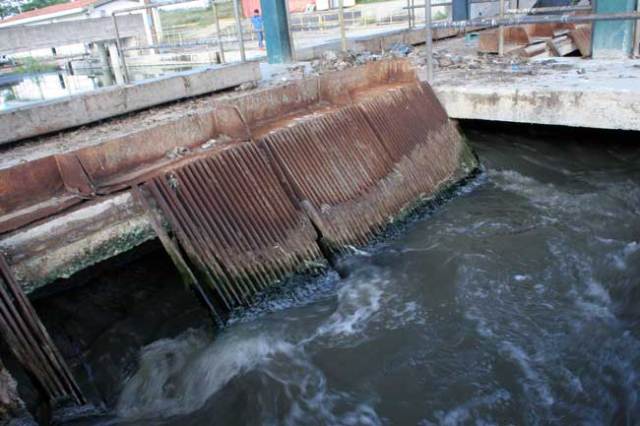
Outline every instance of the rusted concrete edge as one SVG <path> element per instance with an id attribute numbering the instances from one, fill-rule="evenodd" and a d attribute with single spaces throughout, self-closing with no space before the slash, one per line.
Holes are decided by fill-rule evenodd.
<path id="1" fill-rule="evenodd" d="M 75 273 L 133 248 L 156 237 L 148 218 L 135 202 L 130 190 L 111 196 L 105 197 L 76 209 L 63 215 L 59 215 L 47 221 L 24 228 L 0 241 L 0 250 L 13 254 L 12 265 L 16 278 L 27 294 L 59 278 L 67 278 Z M 29 258 L 21 258 L 20 253 L 33 252 Z M 53 240 L 58 244 L 52 245 Z"/>
<path id="2" fill-rule="evenodd" d="M 573 88 L 542 88 L 515 86 L 503 87 L 434 85 L 434 91 L 446 110 L 450 118 L 509 122 L 591 128 L 640 131 L 640 101 L 637 91 L 627 90 L 584 90 Z M 576 113 L 566 113 L 572 110 Z"/>
<path id="3" fill-rule="evenodd" d="M 130 190 L 105 197 L 82 206 L 64 215 L 57 216 L 48 221 L 30 226 L 15 233 L 0 241 L 0 250 L 10 253 L 36 253 L 27 258 L 14 255 L 12 261 L 14 273 L 25 292 L 29 293 L 60 278 L 67 278 L 75 273 L 132 249 L 151 239 L 157 238 L 147 215 L 136 203 Z M 404 218 L 418 207 L 428 201 L 436 198 L 441 193 L 471 173 L 477 166 L 477 162 L 465 142 L 461 140 L 462 145 L 458 162 L 458 169 L 447 181 L 441 182 L 435 194 L 421 194 L 412 202 L 400 209 L 388 225 L 392 224 Z M 55 246 L 51 247 L 50 241 L 58 241 Z"/>
<path id="4" fill-rule="evenodd" d="M 122 86 L 114 86 L 68 97 L 27 106 L 0 113 L 0 145 L 83 125 L 104 119 L 178 100 L 213 92 L 239 85 L 246 82 L 261 80 L 259 62 L 246 62 L 198 70 L 187 71 L 168 76 L 134 83 Z"/>
<path id="5" fill-rule="evenodd" d="M 148 221 L 138 210 L 127 190 L 109 195 L 104 195 L 44 221 L 27 226 L 3 237 L 0 241 L 0 249 L 8 254 L 18 279 L 28 292 L 62 277 L 67 277 L 90 266 L 131 249 L 155 236 Z M 323 87 L 322 81 L 333 81 L 336 77 L 335 73 L 307 81 L 301 81 L 277 91 L 279 97 L 273 98 L 274 92 L 269 88 L 227 98 L 220 106 L 226 105 L 220 112 L 230 111 L 228 106 L 235 105 L 245 116 L 258 123 L 274 118 L 274 103 L 284 102 L 292 108 L 306 105 L 311 102 L 338 96 L 337 103 L 352 101 L 340 97 L 346 90 L 345 85 L 355 90 L 366 83 L 362 78 L 358 78 L 350 71 L 343 71 L 351 77 L 347 79 L 333 91 Z M 224 122 L 225 131 L 235 132 L 233 121 L 223 113 L 220 117 Z M 184 132 L 181 136 L 181 143 L 189 145 L 192 141 Z M 197 113 L 210 116 L 215 108 L 212 104 L 213 111 L 207 108 Z M 268 108 L 255 108 L 254 102 L 270 106 Z M 369 66 L 364 66 L 360 71 L 366 74 Z M 382 64 L 376 63 L 372 67 L 379 68 Z"/>

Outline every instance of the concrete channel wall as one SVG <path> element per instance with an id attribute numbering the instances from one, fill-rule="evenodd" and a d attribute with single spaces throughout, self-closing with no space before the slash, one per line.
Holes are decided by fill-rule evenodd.
<path id="1" fill-rule="evenodd" d="M 142 81 L 120 86 L 114 86 L 68 97 L 14 109 L 0 113 L 0 145 L 83 125 L 161 104 L 217 91 L 236 86 L 246 82 L 256 81 L 261 79 L 259 64 L 254 62 L 246 62 L 178 73 L 165 77 Z"/>
<path id="2" fill-rule="evenodd" d="M 26 292 L 135 247 L 156 235 L 147 214 L 128 188 L 142 184 L 142 189 L 196 266 L 200 264 L 218 282 L 242 283 L 259 288 L 292 273 L 324 261 L 320 248 L 337 253 L 351 245 L 363 244 L 406 213 L 422 199 L 432 197 L 471 171 L 475 161 L 429 87 L 419 82 L 408 61 L 386 61 L 220 99 L 214 105 L 102 143 L 40 161 L 50 162 L 51 177 L 29 181 L 29 163 L 15 165 L 12 176 L 0 174 L 0 187 L 3 183 L 13 208 L 0 216 L 15 219 L 30 214 L 27 224 L 14 223 L 13 229 L 0 238 L 0 250 L 6 253 L 14 272 Z M 38 201 L 19 196 L 25 191 L 40 194 Z M 167 152 L 182 152 L 176 157 L 167 157 Z M 71 208 L 64 204 L 73 197 Z M 64 213 L 56 214 L 58 206 Z"/>

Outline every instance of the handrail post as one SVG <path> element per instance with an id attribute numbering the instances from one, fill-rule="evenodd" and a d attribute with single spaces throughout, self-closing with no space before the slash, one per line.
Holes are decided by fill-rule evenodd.
<path id="1" fill-rule="evenodd" d="M 219 18 L 218 10 L 216 1 L 215 0 L 212 4 L 215 20 L 216 29 L 216 33 L 219 51 L 220 53 L 221 62 L 224 63 L 226 62 L 224 54 L 224 48 L 222 40 Z"/>
<path id="2" fill-rule="evenodd" d="M 112 12 L 112 17 L 114 25 L 116 40 L 116 46 L 118 54 L 120 57 L 122 62 L 122 66 L 124 73 L 124 79 L 127 84 L 131 81 L 130 80 L 123 49 L 122 49 L 116 15 L 116 12 Z"/>
<path id="3" fill-rule="evenodd" d="M 432 84 L 433 78 L 433 38 L 431 24 L 432 26 L 431 5 L 431 0 L 425 0 L 425 31 L 427 55 L 427 81 Z"/>
<path id="4" fill-rule="evenodd" d="M 347 48 L 346 35 L 344 17 L 344 0 L 339 0 L 339 22 L 340 30 L 341 46 L 341 50 L 346 53 Z"/>
<path id="5" fill-rule="evenodd" d="M 240 54 L 242 63 L 246 61 L 246 57 L 244 44 L 242 26 L 239 9 L 239 0 L 233 0 L 233 8 L 234 16 L 236 24 L 236 29 L 239 41 Z"/>
<path id="6" fill-rule="evenodd" d="M 501 58 L 504 54 L 504 26 L 500 24 L 499 29 L 498 50 L 498 54 Z M 500 0 L 499 5 L 499 17 L 502 19 L 504 16 L 504 0 Z"/>
<path id="7" fill-rule="evenodd" d="M 289 38 L 291 53 L 291 57 L 292 61 L 295 61 L 296 59 L 295 43 L 294 40 L 292 33 L 292 29 L 291 16 L 288 0 L 285 0 L 284 4 L 285 6 L 287 22 L 287 29 Z"/>
<path id="8" fill-rule="evenodd" d="M 633 53 L 634 57 L 639 57 L 640 55 L 640 21 L 636 19 L 635 24 L 635 29 L 634 44 Z M 636 11 L 640 13 L 640 1 L 638 1 L 637 3 L 637 7 Z"/>

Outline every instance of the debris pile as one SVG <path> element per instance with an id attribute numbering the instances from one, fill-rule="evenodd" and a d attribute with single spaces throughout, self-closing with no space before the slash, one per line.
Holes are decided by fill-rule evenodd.
<path id="1" fill-rule="evenodd" d="M 504 50 L 507 55 L 528 58 L 556 57 L 574 55 L 586 57 L 591 55 L 591 24 L 579 25 L 567 23 L 560 23 L 554 24 L 547 23 L 543 24 L 533 24 L 509 27 L 504 27 Z M 498 29 L 480 32 L 478 49 L 479 53 L 498 53 L 499 35 Z"/>

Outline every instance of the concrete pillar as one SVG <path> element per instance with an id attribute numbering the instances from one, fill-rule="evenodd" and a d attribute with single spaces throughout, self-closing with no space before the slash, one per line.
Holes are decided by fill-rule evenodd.
<path id="1" fill-rule="evenodd" d="M 292 58 L 292 47 L 288 29 L 287 10 L 285 0 L 261 0 L 262 13 L 264 24 L 264 28 L 268 59 L 269 63 L 284 63 L 291 62 Z"/>
<path id="2" fill-rule="evenodd" d="M 114 74 L 111 69 L 107 67 L 103 71 L 103 73 L 98 76 L 99 86 L 100 87 L 105 87 L 110 86 L 114 84 Z"/>
<path id="3" fill-rule="evenodd" d="M 108 53 L 107 48 L 104 42 L 97 42 L 92 44 L 92 55 L 98 59 L 100 63 L 101 68 L 106 69 L 110 68 L 109 57 Z"/>
<path id="4" fill-rule="evenodd" d="M 111 68 L 114 74 L 117 84 L 124 84 L 124 77 L 122 69 L 121 62 L 118 52 L 117 46 L 115 42 L 108 42 L 108 48 L 110 63 Z"/>
<path id="5" fill-rule="evenodd" d="M 613 58 L 628 57 L 631 53 L 633 48 L 634 28 L 634 22 L 630 20 L 625 21 L 599 21 L 594 23 L 592 46 L 592 56 L 595 58 Z M 637 0 L 597 0 L 595 3 L 595 12 L 599 14 L 602 13 L 610 13 L 631 12 L 636 10 Z"/>
<path id="6" fill-rule="evenodd" d="M 144 27 L 146 39 L 147 41 L 147 45 L 151 45 L 155 44 L 152 18 L 149 9 L 143 9 L 139 12 L 142 13 Z M 140 2 L 141 6 L 149 5 L 150 1 L 148 0 L 141 0 Z"/>
<path id="7" fill-rule="evenodd" d="M 470 0 L 452 0 L 452 20 L 454 21 L 469 20 L 469 14 Z"/>
<path id="8" fill-rule="evenodd" d="M 162 43 L 163 41 L 163 31 L 161 19 L 159 11 L 157 8 L 152 8 L 151 12 L 153 27 L 155 33 L 155 37 L 158 43 Z"/>

